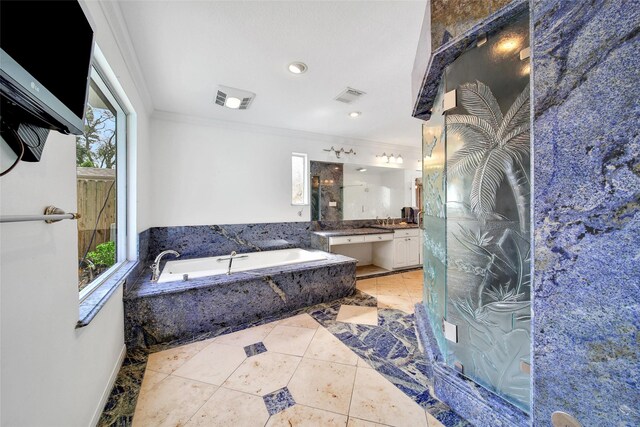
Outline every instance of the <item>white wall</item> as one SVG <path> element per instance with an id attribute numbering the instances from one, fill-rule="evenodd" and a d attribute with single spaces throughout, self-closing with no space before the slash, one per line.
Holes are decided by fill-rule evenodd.
<path id="1" fill-rule="evenodd" d="M 93 417 L 124 345 L 122 291 L 115 294 L 88 327 L 76 331 L 75 326 L 78 319 L 77 261 L 77 234 L 75 221 L 63 221 L 50 225 L 40 222 L 10 223 L 0 225 L 0 255 L 1 382 L 2 426 L 87 426 Z M 75 138 L 51 132 L 40 163 L 20 163 L 16 169 L 0 179 L 0 214 L 40 214 L 49 203 L 70 211 L 76 211 Z M 8 157 L 3 148 L 2 157 Z"/>
<path id="2" fill-rule="evenodd" d="M 63 221 L 50 225 L 40 222 L 0 224 L 0 233 L 0 424 L 4 426 L 71 427 L 91 425 L 99 416 L 110 379 L 116 372 L 124 344 L 122 290 L 117 291 L 87 327 L 75 330 L 78 318 L 77 261 L 77 231 L 75 221 Z M 75 138 L 51 131 L 40 163 L 21 162 L 15 170 L 0 179 L 0 215 L 41 213 L 46 205 L 54 204 L 68 211 L 76 211 Z M 137 114 L 137 158 L 149 158 L 147 103 L 139 93 L 131 72 L 135 65 L 126 60 L 120 48 L 126 44 L 114 38 L 113 25 L 105 17 L 103 8 L 98 2 L 82 3 L 94 23 L 97 42 L 130 100 Z M 138 231 L 148 227 L 148 162 L 142 162 L 138 167 Z M 2 140 L 0 146 L 0 165 L 4 170 L 15 156 Z"/>
<path id="3" fill-rule="evenodd" d="M 336 155 L 322 151 L 332 146 L 356 150 L 357 156 L 344 156 L 340 161 L 350 164 L 381 164 L 375 156 L 385 151 L 403 154 L 405 169 L 416 169 L 420 156 L 419 148 L 394 146 L 293 131 L 186 117 L 165 113 L 154 113 L 151 122 L 151 137 L 153 149 L 150 157 L 151 185 L 150 189 L 151 199 L 150 226 L 163 226 L 277 222 L 309 220 L 309 206 L 304 207 L 302 217 L 297 214 L 301 207 L 291 205 L 291 152 L 307 152 L 310 160 L 325 161 L 336 161 Z"/>

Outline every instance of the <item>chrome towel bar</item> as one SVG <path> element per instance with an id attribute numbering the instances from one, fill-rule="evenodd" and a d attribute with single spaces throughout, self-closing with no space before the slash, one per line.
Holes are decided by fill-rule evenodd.
<path id="1" fill-rule="evenodd" d="M 44 221 L 49 224 L 60 221 L 64 219 L 76 219 L 80 218 L 80 213 L 66 213 L 61 209 L 54 206 L 47 206 L 44 211 L 44 215 L 6 215 L 0 216 L 0 223 L 22 222 L 33 221 Z"/>

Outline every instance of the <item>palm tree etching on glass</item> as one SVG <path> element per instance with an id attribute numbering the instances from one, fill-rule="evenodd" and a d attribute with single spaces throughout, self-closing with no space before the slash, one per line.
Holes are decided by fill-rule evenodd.
<path id="1" fill-rule="evenodd" d="M 480 263 L 471 270 L 458 268 L 459 260 L 447 259 L 449 267 L 470 274 L 480 272 L 482 278 L 476 289 L 470 289 L 467 298 L 454 298 L 453 304 L 468 326 L 468 341 L 465 351 L 474 366 L 471 370 L 478 381 L 493 389 L 513 397 L 524 406 L 528 407 L 529 377 L 520 370 L 520 363 L 529 361 L 530 317 L 529 174 L 527 169 L 530 154 L 529 89 L 528 84 L 504 114 L 490 88 L 480 81 L 459 86 L 460 103 L 468 114 L 447 114 L 445 127 L 447 136 L 454 134 L 460 137 L 463 146 L 451 156 L 447 164 L 447 175 L 450 179 L 457 176 L 471 178 L 470 185 L 462 190 L 468 193 L 470 211 L 478 220 L 471 230 L 459 224 L 458 232 L 451 234 L 473 263 Z M 506 181 L 514 198 L 500 203 L 515 205 L 518 218 L 518 231 L 509 227 L 486 227 L 485 220 L 505 217 L 496 211 L 498 190 Z"/>
<path id="2" fill-rule="evenodd" d="M 498 188 L 505 177 L 513 193 L 518 211 L 520 228 L 523 235 L 528 235 L 529 213 L 529 178 L 522 159 L 530 156 L 529 91 L 528 84 L 504 116 L 496 99 L 488 86 L 479 81 L 475 83 L 468 83 L 460 86 L 461 104 L 471 114 L 465 115 L 448 115 L 446 119 L 446 132 L 457 133 L 464 142 L 464 146 L 454 154 L 448 164 L 447 175 L 458 175 L 473 174 L 473 178 L 470 199 L 472 211 L 481 218 L 494 212 Z"/>

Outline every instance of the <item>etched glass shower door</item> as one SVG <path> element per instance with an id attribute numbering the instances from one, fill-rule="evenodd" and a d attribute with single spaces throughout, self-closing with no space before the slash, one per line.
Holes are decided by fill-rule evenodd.
<path id="1" fill-rule="evenodd" d="M 425 241 L 425 301 L 446 363 L 474 381 L 493 391 L 525 410 L 529 409 L 530 379 L 529 375 L 531 310 L 530 297 L 530 169 L 529 100 L 528 15 L 520 17 L 497 33 L 488 35 L 486 42 L 465 52 L 446 69 L 439 94 L 440 98 L 457 99 L 444 113 L 435 109 L 423 132 L 425 155 L 424 180 L 425 215 L 430 215 L 430 223 L 426 220 Z M 428 193 L 427 182 L 434 179 L 435 163 L 442 176 L 438 195 Z M 431 217 L 438 196 L 445 199 L 444 208 L 436 219 Z M 442 319 L 449 329 L 445 340 Z M 433 140 L 431 133 L 439 129 L 441 134 Z M 435 145 L 429 157 L 429 139 Z"/>

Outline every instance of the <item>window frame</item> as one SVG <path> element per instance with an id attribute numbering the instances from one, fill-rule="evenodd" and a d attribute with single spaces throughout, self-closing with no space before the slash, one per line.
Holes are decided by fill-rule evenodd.
<path id="1" fill-rule="evenodd" d="M 132 234 L 135 234 L 135 210 L 130 209 L 135 198 L 135 182 L 132 182 L 136 172 L 132 168 L 132 162 L 134 135 L 136 120 L 135 113 L 122 88 L 117 80 L 113 71 L 109 66 L 97 45 L 94 49 L 94 56 L 91 67 L 90 78 L 93 82 L 116 110 L 116 222 L 117 226 L 116 239 L 116 263 L 101 274 L 79 292 L 79 302 L 81 303 L 104 284 L 130 261 L 137 259 L 137 243 L 132 238 Z"/>
<path id="2" fill-rule="evenodd" d="M 291 198 L 291 206 L 308 206 L 309 204 L 309 164 L 308 156 L 306 153 L 292 152 L 291 155 L 291 189 L 293 190 L 294 183 L 293 170 L 293 159 L 297 157 L 303 159 L 303 203 L 297 203 L 293 201 L 293 192 Z"/>

